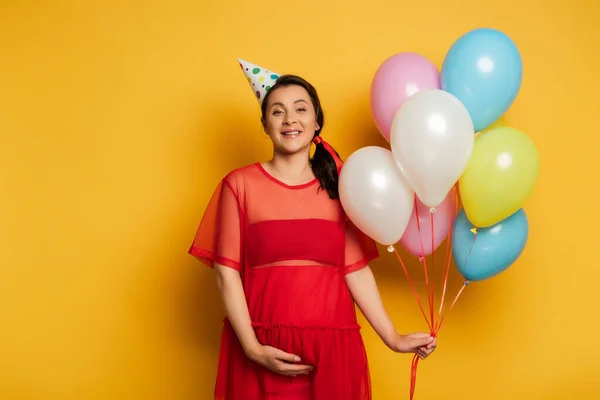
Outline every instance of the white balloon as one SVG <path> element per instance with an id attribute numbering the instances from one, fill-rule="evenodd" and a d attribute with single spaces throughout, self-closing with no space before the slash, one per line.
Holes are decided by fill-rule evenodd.
<path id="1" fill-rule="evenodd" d="M 393 121 L 390 136 L 391 150 L 404 176 L 421 201 L 429 207 L 434 208 L 439 206 L 465 170 L 474 147 L 474 126 L 467 109 L 461 101 L 450 93 L 437 89 L 431 89 L 413 94 L 398 110 Z"/>
<path id="2" fill-rule="evenodd" d="M 391 152 L 384 148 L 376 146 L 368 146 L 355 151 L 345 162 L 341 171 L 338 185 L 341 203 L 350 220 L 364 233 L 377 242 L 386 245 L 392 245 L 399 241 L 408 225 L 412 213 L 414 202 L 414 193 L 402 175 Z"/>

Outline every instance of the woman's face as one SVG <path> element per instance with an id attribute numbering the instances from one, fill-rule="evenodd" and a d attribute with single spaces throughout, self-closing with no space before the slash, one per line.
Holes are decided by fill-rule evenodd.
<path id="1" fill-rule="evenodd" d="M 316 120 L 316 116 L 313 104 L 308 93 L 303 87 L 296 85 L 287 86 L 276 88 L 269 96 L 265 116 L 265 131 L 271 139 L 274 145 L 275 151 L 284 154 L 293 154 L 310 148 L 315 132 L 319 127 Z"/>

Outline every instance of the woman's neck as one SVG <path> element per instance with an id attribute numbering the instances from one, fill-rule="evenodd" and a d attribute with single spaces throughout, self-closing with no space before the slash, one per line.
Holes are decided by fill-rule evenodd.
<path id="1" fill-rule="evenodd" d="M 266 166 L 272 175 L 281 181 L 289 185 L 297 185 L 307 183 L 315 178 L 309 163 L 308 155 L 303 152 L 300 152 L 295 154 L 279 154 L 275 153 L 272 159 L 266 163 Z"/>

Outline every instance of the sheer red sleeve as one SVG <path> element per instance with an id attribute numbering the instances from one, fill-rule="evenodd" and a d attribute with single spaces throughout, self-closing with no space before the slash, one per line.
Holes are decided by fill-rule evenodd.
<path id="1" fill-rule="evenodd" d="M 359 230 L 352 222 L 348 221 L 347 223 L 345 237 L 345 274 L 351 273 L 367 266 L 370 261 L 379 257 L 379 254 L 376 242 Z"/>
<path id="2" fill-rule="evenodd" d="M 240 234 L 241 208 L 234 187 L 226 178 L 221 181 L 215 191 L 206 209 L 191 246 L 188 252 L 209 267 L 213 267 L 214 262 L 240 271 Z"/>

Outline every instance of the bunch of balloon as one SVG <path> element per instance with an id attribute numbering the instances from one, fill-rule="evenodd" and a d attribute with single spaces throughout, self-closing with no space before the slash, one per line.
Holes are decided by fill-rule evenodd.
<path id="1" fill-rule="evenodd" d="M 399 53 L 385 60 L 377 70 L 372 81 L 370 97 L 371 111 L 377 128 L 390 145 L 390 150 L 375 145 L 359 149 L 349 157 L 341 171 L 339 184 L 340 200 L 350 220 L 361 230 L 396 254 L 423 315 L 433 335 L 439 334 L 445 314 L 451 310 L 469 282 L 491 278 L 507 268 L 522 254 L 528 235 L 528 225 L 523 206 L 531 193 L 538 177 L 539 157 L 532 140 L 518 129 L 506 126 L 503 116 L 513 103 L 520 89 L 523 71 L 521 56 L 515 44 L 506 34 L 494 29 L 480 28 L 466 33 L 453 43 L 446 54 L 440 71 L 424 56 L 414 53 Z M 421 260 L 426 285 L 429 309 L 425 310 L 396 245 Z M 438 309 L 435 304 L 435 288 L 429 276 L 435 272 L 435 251 L 445 240 L 446 246 L 443 273 L 443 287 Z M 451 258 L 465 281 L 451 304 L 444 308 Z M 411 400 L 414 394 L 419 357 L 415 354 L 411 369 Z M 427 265 L 427 256 L 431 256 L 431 272 Z M 464 209 L 459 211 L 459 196 Z"/>

